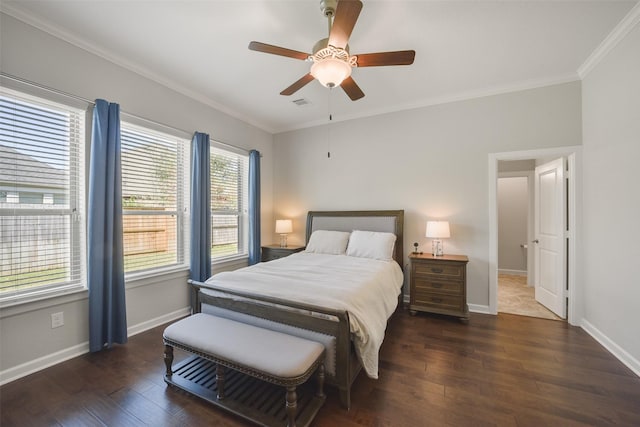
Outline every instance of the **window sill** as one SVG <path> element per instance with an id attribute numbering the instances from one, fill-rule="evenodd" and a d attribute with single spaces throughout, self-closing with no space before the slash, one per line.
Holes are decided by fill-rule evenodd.
<path id="1" fill-rule="evenodd" d="M 76 285 L 61 289 L 54 289 L 31 294 L 19 295 L 12 297 L 7 297 L 0 301 L 0 319 L 55 306 L 88 299 L 88 290 L 85 286 Z M 159 270 L 149 271 L 130 275 L 125 277 L 125 287 L 128 289 L 155 284 L 159 280 L 184 279 L 185 284 L 188 277 L 188 266 L 182 265 Z"/>
<path id="2" fill-rule="evenodd" d="M 125 275 L 125 285 L 126 289 L 134 288 L 142 286 L 146 286 L 157 282 L 160 277 L 163 280 L 170 280 L 176 278 L 185 278 L 185 284 L 189 273 L 189 267 L 186 265 L 180 265 L 159 269 L 158 269 Z"/>
<path id="3" fill-rule="evenodd" d="M 0 303 L 0 318 L 9 317 L 24 313 L 67 303 L 83 300 L 88 298 L 88 289 L 84 286 L 76 285 L 61 289 L 57 289 L 31 294 L 20 295 L 3 299 Z"/>
<path id="4" fill-rule="evenodd" d="M 218 273 L 218 272 L 234 270 L 238 268 L 246 267 L 248 264 L 248 254 L 242 254 L 240 255 L 235 255 L 224 257 L 216 258 L 212 260 L 211 268 L 212 274 Z"/>

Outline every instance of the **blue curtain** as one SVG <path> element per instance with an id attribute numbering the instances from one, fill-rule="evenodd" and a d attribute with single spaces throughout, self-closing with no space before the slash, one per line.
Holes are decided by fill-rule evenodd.
<path id="1" fill-rule="evenodd" d="M 208 134 L 195 132 L 192 141 L 191 170 L 191 206 L 190 245 L 190 278 L 197 281 L 203 281 L 211 276 L 211 219 L 210 196 L 210 138 Z"/>
<path id="2" fill-rule="evenodd" d="M 120 153 L 121 149 L 120 132 L 119 105 L 98 99 L 93 110 L 93 118 L 89 176 L 88 205 L 88 246 L 87 276 L 89 292 L 89 317 L 90 351 L 94 352 L 110 347 L 115 343 L 126 343 L 127 335 L 124 271 L 121 173 Z"/>
<path id="3" fill-rule="evenodd" d="M 261 233 L 260 226 L 260 152 L 252 149 L 249 153 L 249 199 L 248 204 L 249 226 L 249 259 L 248 264 L 252 265 L 260 262 L 261 254 L 261 246 L 260 237 Z"/>

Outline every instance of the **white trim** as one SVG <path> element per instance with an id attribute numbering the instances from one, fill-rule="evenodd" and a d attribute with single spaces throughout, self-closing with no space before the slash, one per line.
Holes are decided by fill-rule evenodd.
<path id="1" fill-rule="evenodd" d="M 156 284 L 160 281 L 164 282 L 176 279 L 183 279 L 186 281 L 189 275 L 189 267 L 182 265 L 180 266 L 147 272 L 143 272 L 146 274 L 139 273 L 125 278 L 125 286 L 127 290 L 130 289 L 145 286 Z"/>
<path id="2" fill-rule="evenodd" d="M 128 60 L 114 53 L 101 48 L 80 38 L 60 27 L 33 16 L 26 12 L 4 2 L 0 2 L 0 11 L 12 17 L 97 56 L 175 91 L 192 99 L 198 101 L 230 116 L 271 133 L 276 132 L 264 123 L 258 122 L 251 118 L 217 102 L 173 80 L 160 75 L 146 67 L 135 64 Z"/>
<path id="3" fill-rule="evenodd" d="M 582 289 L 576 285 L 580 282 L 577 277 L 580 265 L 580 260 L 577 250 L 580 246 L 581 213 L 577 208 L 581 202 L 580 196 L 581 192 L 581 160 L 582 146 L 570 146 L 512 152 L 490 153 L 488 157 L 489 214 L 489 314 L 497 314 L 497 277 L 498 273 L 497 262 L 498 256 L 497 251 L 498 247 L 497 236 L 498 225 L 497 218 L 497 194 L 498 160 L 518 160 L 544 158 L 566 156 L 569 160 L 569 165 L 573 179 L 569 179 L 569 201 L 570 205 L 569 224 L 573 225 L 570 233 L 568 261 L 569 287 L 572 296 L 569 300 L 568 322 L 573 325 L 579 325 L 582 317 Z"/>
<path id="4" fill-rule="evenodd" d="M 609 351 L 613 355 L 626 366 L 633 371 L 636 375 L 640 377 L 640 361 L 636 359 L 630 354 L 617 344 L 588 321 L 583 319 L 580 326 L 591 336 Z"/>
<path id="5" fill-rule="evenodd" d="M 638 2 L 625 16 L 600 44 L 596 48 L 578 69 L 578 74 L 582 80 L 607 56 L 609 52 L 615 48 L 620 41 L 624 39 L 629 32 L 640 22 L 640 2 Z"/>
<path id="6" fill-rule="evenodd" d="M 469 310 L 471 312 L 485 314 L 495 314 L 490 312 L 490 310 L 489 306 L 485 305 L 472 304 L 468 304 Z"/>
<path id="7" fill-rule="evenodd" d="M 191 314 L 191 307 L 185 307 L 180 309 L 164 315 L 145 321 L 133 326 L 127 328 L 127 333 L 129 337 L 133 336 L 177 319 L 187 316 Z"/>
<path id="8" fill-rule="evenodd" d="M 89 352 L 89 341 L 84 342 L 76 345 L 13 367 L 0 372 L 0 385 L 2 385 L 47 368 L 76 357 L 80 356 Z M 190 307 L 186 307 L 170 313 L 157 317 L 130 327 L 127 330 L 128 336 L 130 337 L 161 325 L 186 316 L 190 315 Z"/>
<path id="9" fill-rule="evenodd" d="M 88 289 L 83 285 L 76 285 L 64 289 L 56 288 L 52 289 L 48 292 L 42 292 L 23 295 L 12 299 L 6 298 L 0 302 L 0 319 L 13 316 L 20 314 L 43 309 L 76 301 L 82 300 L 88 298 Z"/>
<path id="10" fill-rule="evenodd" d="M 394 105 L 379 109 L 362 111 L 358 113 L 336 116 L 333 117 L 332 122 L 340 122 L 386 114 L 415 109 L 451 103 L 517 92 L 568 83 L 581 80 L 577 73 L 569 73 L 569 74 L 540 79 L 522 81 L 509 84 L 484 88 L 476 90 L 443 96 L 430 98 L 415 103 L 400 105 Z M 325 118 L 276 130 L 274 133 L 280 133 L 312 127 L 320 126 L 328 124 Z"/>
<path id="11" fill-rule="evenodd" d="M 19 20 L 91 53 L 193 99 L 270 133 L 275 134 L 317 126 L 326 125 L 326 119 L 315 120 L 311 122 L 275 129 L 267 124 L 256 120 L 219 103 L 204 95 L 186 87 L 182 84 L 171 79 L 160 75 L 146 67 L 136 64 L 114 53 L 101 48 L 82 39 L 60 27 L 35 17 L 13 5 L 0 2 L 0 11 L 5 13 Z M 333 122 L 338 122 L 437 105 L 538 88 L 571 82 L 580 80 L 578 73 L 573 72 L 566 74 L 544 78 L 521 81 L 455 94 L 431 98 L 414 103 L 399 105 L 393 105 L 380 109 L 364 111 L 357 113 L 334 118 Z"/>
<path id="12" fill-rule="evenodd" d="M 33 360 L 5 370 L 0 372 L 0 385 L 5 384 L 44 369 L 89 352 L 89 341 L 85 342 L 57 352 Z"/>

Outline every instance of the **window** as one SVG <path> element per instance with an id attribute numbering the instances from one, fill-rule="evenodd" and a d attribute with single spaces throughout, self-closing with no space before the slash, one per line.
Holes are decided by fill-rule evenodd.
<path id="1" fill-rule="evenodd" d="M 188 247 L 187 240 L 188 225 L 185 213 L 188 202 L 188 153 L 189 141 L 123 122 L 121 126 L 121 149 L 123 210 L 124 254 L 125 272 L 129 273 L 188 264 Z"/>
<path id="2" fill-rule="evenodd" d="M 240 154 L 216 147 L 212 144 L 210 155 L 210 161 L 212 232 L 212 243 L 211 254 L 213 259 L 236 255 L 246 255 L 248 251 L 248 217 L 247 213 L 248 199 L 248 155 Z"/>
<path id="3" fill-rule="evenodd" d="M 21 296 L 34 296 L 76 287 L 85 287 L 84 186 L 84 111 L 5 89 L 0 90 L 0 301 Z"/>

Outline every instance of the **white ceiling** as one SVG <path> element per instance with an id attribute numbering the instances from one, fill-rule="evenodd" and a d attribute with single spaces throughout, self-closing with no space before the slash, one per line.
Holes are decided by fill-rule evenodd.
<path id="1" fill-rule="evenodd" d="M 354 69 L 352 76 L 367 96 L 353 102 L 338 88 L 331 91 L 314 81 L 289 98 L 278 93 L 309 71 L 310 63 L 247 50 L 248 43 L 253 40 L 310 53 L 315 42 L 327 36 L 327 23 L 316 0 L 103 1 L 99 0 L 13 1 L 1 0 L 2 10 L 51 33 L 241 119 L 274 133 L 325 123 L 330 111 L 336 121 L 450 101 L 574 80 L 578 79 L 577 70 L 637 2 L 633 1 L 436 1 L 366 0 L 349 42 L 352 54 L 411 49 L 417 51 L 414 65 Z M 291 101 L 306 98 L 312 104 L 300 107 Z"/>

